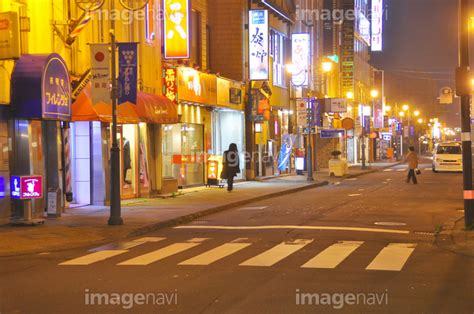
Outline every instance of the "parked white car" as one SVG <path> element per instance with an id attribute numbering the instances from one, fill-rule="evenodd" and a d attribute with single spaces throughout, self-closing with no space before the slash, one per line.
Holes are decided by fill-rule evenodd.
<path id="1" fill-rule="evenodd" d="M 460 142 L 448 142 L 444 143 L 440 143 L 436 144 L 433 154 L 433 161 L 432 166 L 433 172 L 462 172 L 462 146 Z"/>

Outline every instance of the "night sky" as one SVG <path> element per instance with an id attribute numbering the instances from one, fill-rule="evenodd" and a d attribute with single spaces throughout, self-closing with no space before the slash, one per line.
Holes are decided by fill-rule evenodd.
<path id="1" fill-rule="evenodd" d="M 388 14 L 385 24 L 384 39 L 384 51 L 380 53 L 373 53 L 371 62 L 375 67 L 386 70 L 386 94 L 389 104 L 406 102 L 422 110 L 428 117 L 438 116 L 447 120 L 450 125 L 455 126 L 460 123 L 458 112 L 458 103 L 448 106 L 438 104 L 437 96 L 441 87 L 446 86 L 454 88 L 454 70 L 457 65 L 457 36 L 458 24 L 457 19 L 458 9 L 457 0 L 385 0 L 386 7 Z"/>

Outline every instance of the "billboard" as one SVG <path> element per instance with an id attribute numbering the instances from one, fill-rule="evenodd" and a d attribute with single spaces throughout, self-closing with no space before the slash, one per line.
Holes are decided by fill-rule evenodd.
<path id="1" fill-rule="evenodd" d="M 189 59 L 190 55 L 190 41 L 189 43 L 190 36 L 189 32 L 190 28 L 190 5 L 189 0 L 163 0 L 164 16 L 164 45 L 165 59 Z"/>
<path id="2" fill-rule="evenodd" d="M 300 86 L 308 86 L 309 80 L 309 70 L 310 48 L 310 33 L 302 33 L 300 34 L 292 34 L 291 38 L 292 40 L 292 63 L 294 67 L 292 78 L 293 85 Z"/>
<path id="3" fill-rule="evenodd" d="M 249 74 L 250 80 L 263 80 L 265 81 L 269 79 L 269 35 L 268 10 L 250 10 L 249 15 Z"/>
<path id="4" fill-rule="evenodd" d="M 18 59 L 20 56 L 20 31 L 18 14 L 15 12 L 2 12 L 0 15 L 0 60 L 9 59 Z"/>
<path id="5" fill-rule="evenodd" d="M 372 26 L 371 49 L 373 51 L 382 51 L 383 45 L 383 0 L 372 0 Z"/>

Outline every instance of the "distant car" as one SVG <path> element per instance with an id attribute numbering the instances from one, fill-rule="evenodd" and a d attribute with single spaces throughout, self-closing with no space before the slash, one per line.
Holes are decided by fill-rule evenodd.
<path id="1" fill-rule="evenodd" d="M 444 143 L 440 143 L 436 144 L 433 154 L 433 159 L 432 168 L 433 172 L 462 172 L 462 146 L 460 142 L 448 142 Z"/>

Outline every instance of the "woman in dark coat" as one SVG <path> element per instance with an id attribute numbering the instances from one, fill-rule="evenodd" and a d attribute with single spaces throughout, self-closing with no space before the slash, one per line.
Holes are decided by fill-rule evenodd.
<path id="1" fill-rule="evenodd" d="M 223 159 L 223 169 L 222 178 L 227 179 L 228 185 L 227 189 L 229 192 L 233 190 L 233 185 L 234 177 L 240 172 L 239 157 L 236 143 L 231 143 L 228 150 L 224 152 Z"/>

